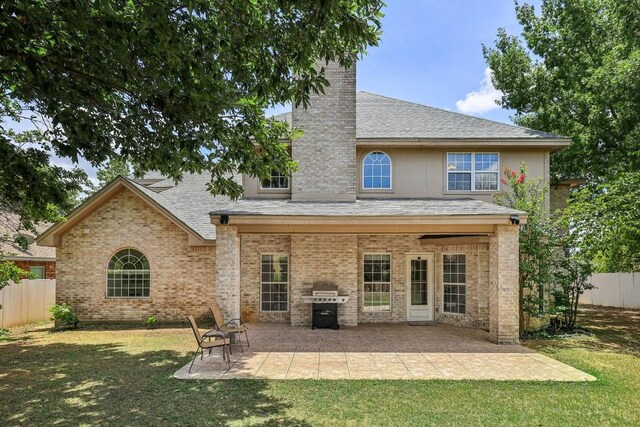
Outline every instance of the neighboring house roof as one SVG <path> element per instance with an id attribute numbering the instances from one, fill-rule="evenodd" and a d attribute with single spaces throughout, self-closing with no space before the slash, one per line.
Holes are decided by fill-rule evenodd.
<path id="1" fill-rule="evenodd" d="M 3 214 L 0 223 L 0 235 L 9 240 L 7 241 L 0 240 L 0 250 L 8 260 L 55 261 L 56 255 L 56 248 L 41 246 L 34 242 L 24 249 L 13 242 L 16 234 L 22 234 L 29 239 L 34 239 L 33 233 L 25 230 L 17 231 L 19 227 L 19 219 L 18 215 L 12 214 Z M 38 234 L 46 229 L 52 224 L 44 223 L 34 225 Z"/>
<path id="2" fill-rule="evenodd" d="M 356 139 L 361 140 L 496 140 L 502 141 L 506 140 L 521 141 L 536 141 L 540 144 L 553 142 L 560 145 L 569 145 L 570 140 L 565 137 L 513 125 L 506 124 L 406 101 L 362 91 L 357 93 L 356 100 Z M 274 119 L 291 123 L 291 112 L 274 115 Z"/>
<path id="3" fill-rule="evenodd" d="M 382 217 L 391 216 L 396 217 L 461 216 L 525 215 L 527 213 L 471 198 L 450 199 L 430 198 L 418 199 L 358 199 L 354 202 L 293 201 L 288 199 L 243 199 L 229 203 L 209 213 L 212 215 L 259 216 L 313 216 L 336 217 L 354 216 L 361 217 Z"/>

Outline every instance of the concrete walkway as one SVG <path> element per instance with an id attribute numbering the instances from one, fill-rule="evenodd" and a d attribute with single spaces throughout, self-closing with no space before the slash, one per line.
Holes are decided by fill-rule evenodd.
<path id="1" fill-rule="evenodd" d="M 367 324 L 338 330 L 312 330 L 308 327 L 293 327 L 282 324 L 253 324 L 249 326 L 250 347 L 242 353 L 239 346 L 234 344 L 231 369 L 223 362 L 220 349 L 216 348 L 202 360 L 197 359 L 190 374 L 189 363 L 173 375 L 180 379 L 226 379 L 245 378 L 268 379 L 395 379 L 418 380 L 435 379 L 460 380 L 593 381 L 597 378 L 519 345 L 497 345 L 488 341 L 488 332 L 445 325 L 429 326 L 410 326 L 406 324 Z"/>

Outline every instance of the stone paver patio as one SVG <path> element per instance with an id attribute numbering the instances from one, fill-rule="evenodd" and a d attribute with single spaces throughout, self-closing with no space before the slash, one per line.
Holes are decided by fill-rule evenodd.
<path id="1" fill-rule="evenodd" d="M 517 380 L 544 381 L 595 381 L 595 377 L 519 345 L 495 345 L 488 340 L 488 332 L 446 325 L 426 326 L 412 326 L 405 324 L 366 324 L 355 327 L 344 327 L 339 330 L 312 330 L 308 327 L 293 327 L 283 324 L 253 324 L 248 326 L 251 347 L 242 353 L 238 345 L 233 346 L 231 370 L 223 360 L 219 348 L 214 349 L 211 355 L 205 355 L 203 360 L 197 359 L 190 374 L 188 364 L 173 374 L 178 379 L 227 379 L 244 378 L 267 379 L 382 379 Z"/>

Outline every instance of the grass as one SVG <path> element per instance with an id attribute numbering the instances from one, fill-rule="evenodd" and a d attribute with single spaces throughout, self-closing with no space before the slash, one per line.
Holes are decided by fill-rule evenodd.
<path id="1" fill-rule="evenodd" d="M 640 425 L 638 402 L 640 394 L 640 311 L 598 310 L 589 309 L 582 315 L 582 324 L 594 331 L 593 335 L 560 340 L 530 341 L 526 345 L 596 376 L 599 381 L 591 383 L 551 383 L 472 381 L 349 381 L 293 380 L 281 381 L 246 380 L 217 382 L 213 381 L 178 381 L 171 375 L 189 360 L 193 338 L 187 328 L 130 329 L 116 326 L 87 328 L 75 331 L 53 332 L 45 325 L 15 335 L 13 341 L 0 344 L 0 419 L 3 425 L 67 425 L 90 424 L 135 425 L 475 425 Z"/>

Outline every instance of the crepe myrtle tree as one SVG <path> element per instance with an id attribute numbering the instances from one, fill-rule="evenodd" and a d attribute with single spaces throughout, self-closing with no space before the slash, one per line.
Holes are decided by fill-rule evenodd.
<path id="1" fill-rule="evenodd" d="M 178 181 L 185 173 L 211 172 L 210 192 L 238 198 L 243 190 L 233 177 L 234 173 L 266 178 L 273 169 L 289 173 L 295 166 L 282 142 L 293 135 L 287 124 L 265 117 L 264 109 L 287 102 L 307 108 L 311 93 L 321 93 L 328 84 L 323 68 L 316 69 L 316 61 L 336 61 L 348 68 L 380 38 L 381 0 L 173 0 L 151 1 L 108 0 L 7 0 L 0 2 L 0 150 L 0 199 L 8 201 L 23 216 L 43 217 L 49 206 L 64 204 L 67 194 L 81 189 L 82 172 L 53 166 L 50 157 L 66 158 L 76 163 L 82 158 L 96 167 L 123 156 L 137 175 L 153 169 Z M 16 130 L 27 121 L 35 129 L 26 145 L 18 141 L 26 137 Z"/>
<path id="2" fill-rule="evenodd" d="M 520 224 L 519 249 L 519 294 L 520 308 L 519 313 L 521 334 L 530 328 L 530 320 L 544 315 L 547 303 L 550 286 L 553 280 L 554 252 L 556 245 L 556 235 L 554 227 L 545 207 L 546 187 L 542 178 L 527 178 L 527 167 L 523 161 L 518 171 L 505 166 L 501 180 L 503 189 L 495 196 L 495 200 L 500 205 L 527 212 L 527 219 L 526 224 Z"/>

